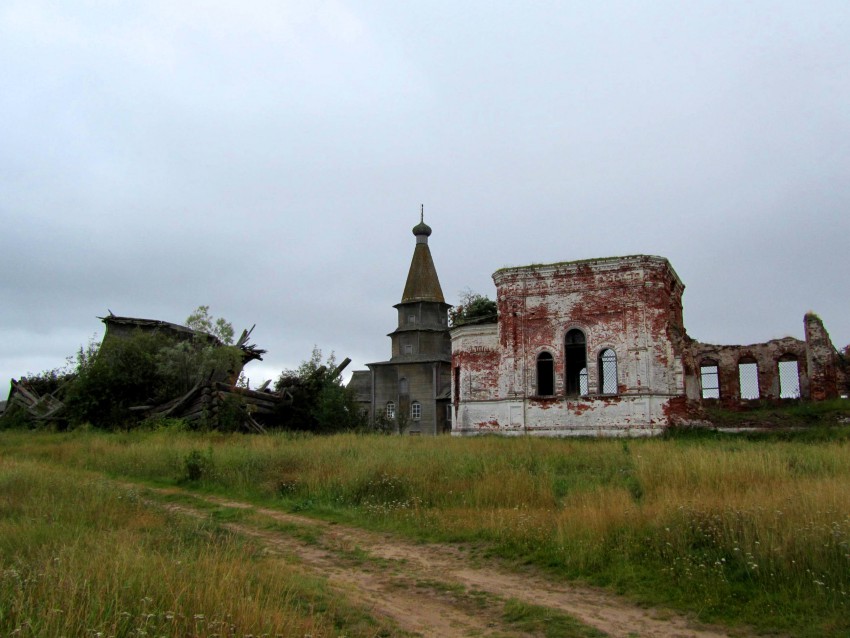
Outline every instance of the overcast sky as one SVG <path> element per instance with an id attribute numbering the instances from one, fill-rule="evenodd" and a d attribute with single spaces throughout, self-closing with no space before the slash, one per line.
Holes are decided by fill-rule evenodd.
<path id="1" fill-rule="evenodd" d="M 493 297 L 492 271 L 504 266 L 633 254 L 665 255 L 685 283 L 685 323 L 691 337 L 713 343 L 753 343 L 787 335 L 803 338 L 803 313 L 816 310 L 839 348 L 850 342 L 850 2 L 830 1 L 446 2 L 233 0 L 85 1 L 2 0 L 0 18 L 0 381 L 55 367 L 103 328 L 97 317 L 108 313 L 181 322 L 201 303 L 240 329 L 256 323 L 254 342 L 269 353 L 245 369 L 253 385 L 307 359 L 314 344 L 355 361 L 347 372 L 386 358 L 415 241 L 411 232 L 424 202 L 432 252 L 448 303 L 467 287 Z"/>

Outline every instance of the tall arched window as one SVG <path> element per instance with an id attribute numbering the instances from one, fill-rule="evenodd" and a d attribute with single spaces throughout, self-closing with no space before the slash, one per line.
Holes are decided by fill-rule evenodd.
<path id="1" fill-rule="evenodd" d="M 797 357 L 791 354 L 786 354 L 779 358 L 778 362 L 780 398 L 787 399 L 798 399 L 801 395 L 800 389 L 799 366 Z"/>
<path id="2" fill-rule="evenodd" d="M 600 354 L 598 362 L 600 393 L 611 395 L 617 394 L 618 390 L 617 367 L 617 358 L 615 353 L 611 348 L 603 350 Z"/>
<path id="3" fill-rule="evenodd" d="M 411 416 L 414 421 L 419 421 L 421 418 L 421 405 L 418 401 L 414 401 L 411 405 Z"/>
<path id="4" fill-rule="evenodd" d="M 584 333 L 578 329 L 571 329 L 566 333 L 565 340 L 565 392 L 567 396 L 582 396 L 588 394 L 587 379 L 587 368 L 586 341 Z"/>
<path id="5" fill-rule="evenodd" d="M 548 352 L 541 352 L 537 358 L 537 396 L 548 396 L 554 394 L 554 363 L 553 356 Z"/>
<path id="6" fill-rule="evenodd" d="M 386 403 L 386 415 L 388 419 L 395 419 L 395 404 L 392 400 Z"/>
<path id="7" fill-rule="evenodd" d="M 756 361 L 749 357 L 739 359 L 738 369 L 739 373 L 739 380 L 740 398 L 743 400 L 754 400 L 760 398 L 760 394 L 758 372 L 758 365 Z"/>
<path id="8" fill-rule="evenodd" d="M 403 395 L 407 395 L 409 392 L 409 384 L 407 378 L 401 378 L 399 381 L 399 394 Z"/>

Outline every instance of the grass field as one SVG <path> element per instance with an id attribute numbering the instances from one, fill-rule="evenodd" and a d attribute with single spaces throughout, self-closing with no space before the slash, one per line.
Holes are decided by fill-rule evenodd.
<path id="1" fill-rule="evenodd" d="M 561 576 L 611 588 L 643 603 L 693 611 L 703 620 L 801 636 L 850 635 L 850 429 L 844 426 L 758 436 L 680 433 L 663 440 L 545 440 L 529 438 L 430 439 L 348 435 L 327 437 L 196 434 L 167 430 L 126 434 L 75 432 L 65 434 L 0 432 L 0 561 L 0 633 L 38 622 L 29 635 L 54 635 L 53 627 L 115 627 L 117 623 L 157 622 L 157 632 L 176 636 L 200 618 L 258 630 L 263 610 L 226 604 L 209 584 L 235 578 L 229 589 L 254 588 L 281 603 L 281 617 L 267 622 L 309 628 L 313 636 L 327 635 L 342 622 L 354 627 L 346 635 L 377 630 L 351 611 L 333 609 L 319 583 L 303 592 L 293 582 L 290 568 L 268 565 L 243 541 L 153 512 L 96 480 L 97 474 L 157 484 L 176 484 L 424 539 L 478 544 L 488 553 L 546 569 Z M 116 548 L 95 560 L 83 559 L 114 543 Z M 247 579 L 237 566 L 246 564 L 258 566 Z M 203 569 L 181 568 L 202 561 Z"/>

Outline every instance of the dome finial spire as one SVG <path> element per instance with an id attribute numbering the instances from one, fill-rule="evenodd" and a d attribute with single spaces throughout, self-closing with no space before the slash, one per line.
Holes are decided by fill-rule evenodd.
<path id="1" fill-rule="evenodd" d="M 420 204 L 420 223 L 415 226 L 412 231 L 415 236 L 417 236 L 417 243 L 427 243 L 427 237 L 431 235 L 432 231 L 428 225 L 424 223 L 424 204 Z"/>

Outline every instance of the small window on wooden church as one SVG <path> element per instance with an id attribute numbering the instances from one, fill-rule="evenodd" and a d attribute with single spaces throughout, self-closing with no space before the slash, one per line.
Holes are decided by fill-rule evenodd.
<path id="1" fill-rule="evenodd" d="M 402 347 L 402 352 L 405 354 L 413 354 L 413 344 L 407 343 Z"/>
<path id="2" fill-rule="evenodd" d="M 409 384 L 407 378 L 403 378 L 399 380 L 399 394 L 405 395 L 409 393 Z"/>
<path id="3" fill-rule="evenodd" d="M 388 419 L 395 419 L 395 404 L 392 400 L 386 403 L 386 415 Z"/>
<path id="4" fill-rule="evenodd" d="M 421 405 L 418 401 L 414 401 L 411 405 L 411 416 L 414 421 L 417 421 L 421 419 Z"/>
<path id="5" fill-rule="evenodd" d="M 408 318 L 408 324 L 415 324 L 416 320 L 416 319 L 415 315 L 409 315 Z"/>

